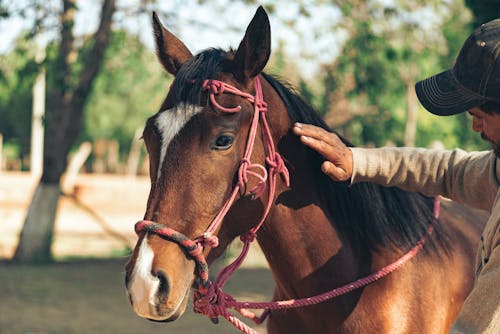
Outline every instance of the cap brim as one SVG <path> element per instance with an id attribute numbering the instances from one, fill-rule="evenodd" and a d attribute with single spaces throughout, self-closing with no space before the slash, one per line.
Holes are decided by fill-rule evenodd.
<path id="1" fill-rule="evenodd" d="M 416 83 L 415 87 L 417 96 L 423 106 L 429 111 L 434 114 L 444 116 L 459 114 L 470 109 L 481 105 L 485 102 L 485 98 L 478 95 L 466 89 L 457 82 L 451 70 L 448 70 Z"/>

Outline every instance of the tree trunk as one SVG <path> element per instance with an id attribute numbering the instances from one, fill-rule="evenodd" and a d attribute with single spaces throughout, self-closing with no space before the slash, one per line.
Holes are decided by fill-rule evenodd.
<path id="1" fill-rule="evenodd" d="M 39 262 L 50 261 L 52 257 L 50 249 L 53 237 L 53 231 L 60 192 L 60 185 L 61 177 L 67 166 L 67 158 L 70 148 L 74 145 L 81 128 L 83 112 L 88 95 L 89 96 L 93 81 L 98 73 L 107 46 L 110 38 L 112 17 L 116 9 L 116 0 L 103 0 L 99 27 L 92 38 L 93 44 L 90 51 L 83 61 L 83 68 L 76 85 L 72 84 L 71 76 L 72 72 L 71 55 L 74 51 L 74 40 L 73 29 L 76 10 L 76 0 L 63 0 L 63 10 L 60 17 L 61 29 L 61 39 L 53 75 L 55 86 L 49 96 L 46 114 L 47 131 L 45 133 L 43 173 L 41 179 L 29 208 L 14 258 L 17 262 Z"/>
<path id="2" fill-rule="evenodd" d="M 41 176 L 43 168 L 43 154 L 44 132 L 44 122 L 43 120 L 45 112 L 46 86 L 46 79 L 45 68 L 43 65 L 36 78 L 32 91 L 33 95 L 32 110 L 31 136 L 30 159 L 30 171 L 32 176 L 38 178 Z M 35 60 L 40 64 L 45 60 L 45 50 L 38 52 Z"/>
<path id="3" fill-rule="evenodd" d="M 46 262 L 51 260 L 51 245 L 53 237 L 53 227 L 55 219 L 58 202 L 61 192 L 58 184 L 48 184 L 40 183 L 35 190 L 20 237 L 19 246 L 16 250 L 13 260 L 19 262 Z"/>

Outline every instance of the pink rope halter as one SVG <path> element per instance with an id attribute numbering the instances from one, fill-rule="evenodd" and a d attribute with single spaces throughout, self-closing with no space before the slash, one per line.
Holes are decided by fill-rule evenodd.
<path id="1" fill-rule="evenodd" d="M 186 250 L 196 265 L 194 289 L 194 311 L 209 317 L 213 322 L 217 322 L 218 316 L 222 316 L 242 332 L 249 334 L 258 333 L 227 310 L 232 309 L 259 324 L 263 322 L 272 309 L 296 308 L 320 303 L 367 285 L 387 275 L 402 266 L 416 255 L 422 248 L 426 240 L 427 235 L 432 231 L 432 224 L 429 228 L 429 233 L 420 240 L 414 248 L 393 263 L 369 275 L 354 282 L 313 297 L 271 302 L 238 302 L 233 297 L 222 290 L 229 278 L 240 266 L 246 257 L 251 244 L 254 240 L 257 232 L 263 224 L 273 204 L 275 195 L 277 176 L 281 175 L 287 187 L 289 187 L 289 173 L 280 155 L 275 148 L 266 117 L 267 105 L 263 98 L 261 84 L 257 76 L 254 81 L 256 92 L 255 96 L 241 91 L 234 87 L 218 80 L 205 80 L 201 90 L 209 92 L 209 100 L 213 107 L 223 112 L 232 113 L 241 111 L 241 106 L 230 108 L 223 107 L 216 101 L 215 96 L 226 93 L 244 97 L 254 105 L 254 112 L 244 155 L 240 162 L 238 173 L 238 182 L 220 211 L 208 227 L 204 234 L 192 240 L 181 233 L 165 226 L 146 220 L 139 221 L 135 226 L 136 233 L 147 232 L 155 233 L 177 244 Z M 249 176 L 257 178 L 259 182 L 250 192 L 253 199 L 260 197 L 265 190 L 268 180 L 268 201 L 260 221 L 244 235 L 240 236 L 243 246 L 240 255 L 230 264 L 220 272 L 214 282 L 209 282 L 208 267 L 203 251 L 205 246 L 217 247 L 218 239 L 215 234 L 240 191 L 245 189 Z M 251 156 L 260 122 L 266 155 L 265 161 L 268 168 L 260 164 L 251 163 Z M 257 316 L 247 309 L 265 309 L 261 316 Z M 436 219 L 439 215 L 439 201 L 436 197 L 434 211 Z"/>

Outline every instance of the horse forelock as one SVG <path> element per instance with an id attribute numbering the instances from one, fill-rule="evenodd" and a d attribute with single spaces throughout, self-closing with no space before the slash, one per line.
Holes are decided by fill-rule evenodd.
<path id="1" fill-rule="evenodd" d="M 169 95 L 173 100 L 174 104 L 184 103 L 187 104 L 199 105 L 201 101 L 202 91 L 202 86 L 205 80 L 210 79 L 216 79 L 221 71 L 228 69 L 228 65 L 233 56 L 233 51 L 226 51 L 219 49 L 212 48 L 200 52 L 184 63 L 177 74 L 170 91 Z"/>

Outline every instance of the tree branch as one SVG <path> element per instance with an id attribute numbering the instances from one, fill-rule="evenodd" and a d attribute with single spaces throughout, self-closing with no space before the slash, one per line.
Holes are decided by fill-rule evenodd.
<path id="1" fill-rule="evenodd" d="M 104 0 L 101 13 L 101 18 L 98 29 L 97 29 L 92 38 L 94 42 L 90 52 L 86 56 L 84 60 L 83 69 L 80 75 L 75 91 L 75 102 L 78 105 L 79 100 L 83 97 L 83 102 L 89 93 L 92 83 L 98 72 L 103 61 L 106 48 L 110 41 L 111 31 L 112 17 L 116 10 L 116 0 Z"/>
<path id="2" fill-rule="evenodd" d="M 59 179 L 65 168 L 65 156 L 60 148 L 65 139 L 65 132 L 59 129 L 69 122 L 66 112 L 67 108 L 72 95 L 71 85 L 71 63 L 70 59 L 74 41 L 73 27 L 76 10 L 76 0 L 64 0 L 62 12 L 60 16 L 60 42 L 53 72 L 54 84 L 52 89 L 48 97 L 46 115 L 47 124 L 44 143 L 44 165 L 42 177 L 42 182 L 49 184 L 58 183 Z"/>
<path id="3" fill-rule="evenodd" d="M 76 11 L 76 0 L 63 0 L 63 9 L 60 20 L 61 24 L 61 41 L 59 45 L 59 49 L 57 56 L 55 70 L 55 80 L 57 93 L 63 97 L 70 86 L 71 74 L 71 65 L 70 58 L 73 46 L 74 40 L 73 28 Z"/>
<path id="4" fill-rule="evenodd" d="M 74 90 L 71 101 L 72 124 L 67 127 L 66 135 L 70 138 L 76 137 L 79 132 L 84 105 L 91 90 L 92 84 L 99 71 L 104 59 L 105 51 L 109 43 L 111 35 L 111 30 L 112 18 L 116 10 L 116 0 L 104 0 L 102 6 L 100 23 L 98 28 L 92 38 L 94 43 L 90 51 L 83 60 L 83 67 Z M 68 144 L 72 145 L 74 140 L 69 140 Z"/>

